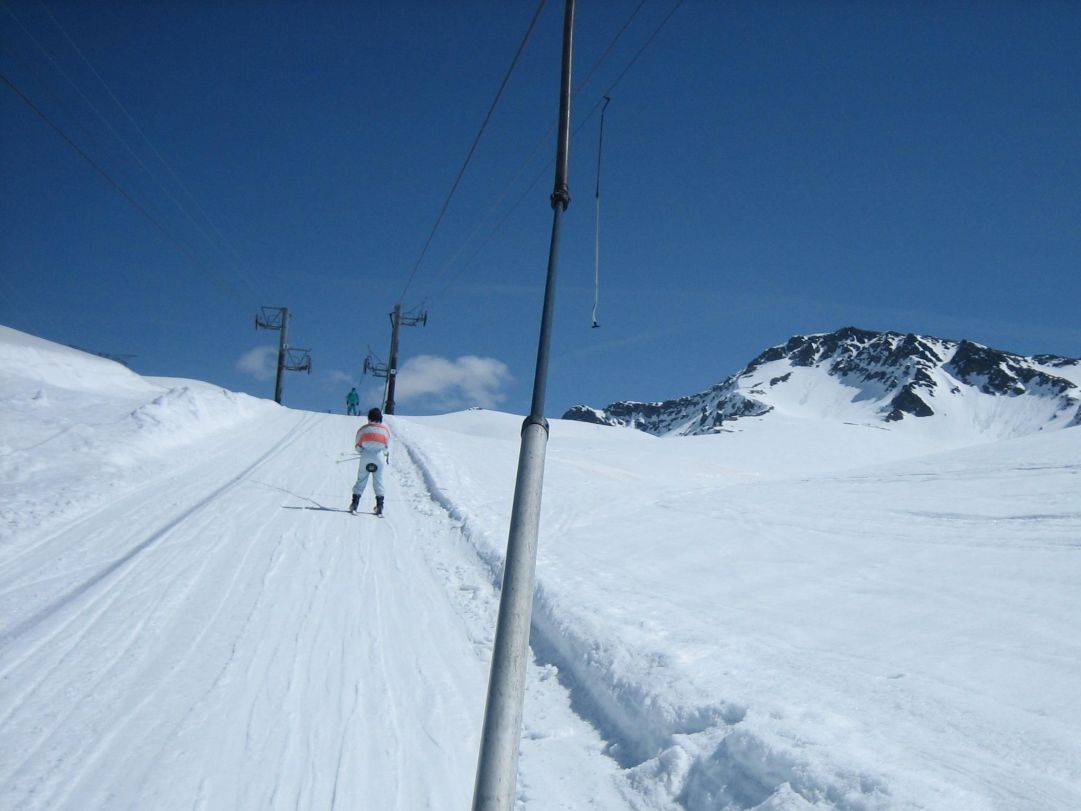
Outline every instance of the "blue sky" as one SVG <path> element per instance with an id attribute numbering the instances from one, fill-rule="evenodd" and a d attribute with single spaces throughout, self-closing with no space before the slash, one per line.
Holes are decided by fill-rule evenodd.
<path id="1" fill-rule="evenodd" d="M 295 407 L 340 410 L 353 382 L 370 403 L 381 385 L 359 373 L 367 351 L 386 361 L 391 308 L 429 312 L 427 326 L 402 329 L 399 413 L 430 413 L 477 404 L 523 413 L 528 410 L 548 248 L 562 3 L 549 1 L 428 252 L 406 286 L 437 216 L 536 8 L 535 2 L 80 2 L 4 0 L 0 8 L 1 72 L 121 188 L 126 198 L 6 84 L 0 84 L 0 323 L 63 343 L 121 355 L 141 374 L 196 378 L 270 397 L 274 381 L 263 378 L 278 336 L 252 327 L 260 305 L 290 307 L 290 345 L 312 349 L 313 373 L 286 375 L 284 402 Z M 1022 353 L 1081 354 L 1081 4 L 1070 2 L 683 2 L 626 74 L 630 61 L 677 3 L 647 0 L 574 101 L 570 177 L 572 203 L 565 216 L 547 413 L 554 417 L 576 403 L 663 399 L 696 392 L 736 371 L 760 351 L 795 334 L 855 326 L 973 340 Z M 576 87 L 639 6 L 639 0 L 580 0 L 576 32 Z M 598 115 L 587 115 L 621 73 L 606 116 L 602 190 L 600 329 L 591 329 Z"/>

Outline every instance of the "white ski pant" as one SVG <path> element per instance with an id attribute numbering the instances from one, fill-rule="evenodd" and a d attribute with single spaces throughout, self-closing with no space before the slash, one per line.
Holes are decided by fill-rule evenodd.
<path id="1" fill-rule="evenodd" d="M 386 461 L 383 449 L 377 448 L 375 449 L 366 449 L 361 451 L 359 461 L 358 477 L 353 489 L 355 495 L 361 496 L 365 490 L 369 476 L 372 475 L 374 491 L 376 496 L 384 496 L 383 474 Z"/>

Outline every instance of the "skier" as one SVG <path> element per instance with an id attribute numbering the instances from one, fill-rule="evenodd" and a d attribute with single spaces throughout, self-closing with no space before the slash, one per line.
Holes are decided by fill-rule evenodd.
<path id="1" fill-rule="evenodd" d="M 368 423 L 361 427 L 356 434 L 355 447 L 360 456 L 359 461 L 358 478 L 354 486 L 349 511 L 354 514 L 364 491 L 370 473 L 373 480 L 373 488 L 376 496 L 375 515 L 383 515 L 384 499 L 383 472 L 385 467 L 389 462 L 390 434 L 389 428 L 382 422 L 383 416 L 379 408 L 371 408 L 368 413 Z"/>
<path id="2" fill-rule="evenodd" d="M 358 415 L 359 396 L 354 386 L 347 395 L 346 399 L 347 411 L 347 415 Z"/>

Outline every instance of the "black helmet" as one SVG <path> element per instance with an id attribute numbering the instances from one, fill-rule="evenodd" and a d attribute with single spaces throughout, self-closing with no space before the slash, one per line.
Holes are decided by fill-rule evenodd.
<path id="1" fill-rule="evenodd" d="M 377 423 L 382 422 L 383 416 L 379 408 L 371 408 L 368 413 L 368 420 L 373 423 Z"/>

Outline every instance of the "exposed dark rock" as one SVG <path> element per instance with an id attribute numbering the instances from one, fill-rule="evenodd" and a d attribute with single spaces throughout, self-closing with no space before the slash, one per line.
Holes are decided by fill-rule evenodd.
<path id="1" fill-rule="evenodd" d="M 1044 354 L 1032 356 L 1032 360 L 1039 364 L 1056 368 L 1063 368 L 1081 365 L 1081 359 L 1068 358 Z"/>
<path id="2" fill-rule="evenodd" d="M 1015 396 L 1025 393 L 1028 386 L 1033 385 L 1059 396 L 1076 387 L 1070 381 L 1050 375 L 1032 366 L 1029 359 L 985 347 L 963 339 L 959 344 L 953 356 L 944 368 L 961 382 L 977 388 L 985 394 Z M 1060 368 L 1073 364 L 1063 363 Z"/>
<path id="3" fill-rule="evenodd" d="M 562 419 L 573 420 L 596 424 L 611 424 L 605 417 L 594 409 L 586 406 L 579 405 L 573 407 L 563 414 Z"/>
<path id="4" fill-rule="evenodd" d="M 915 393 L 915 384 L 910 384 L 902 389 L 890 402 L 892 409 L 886 417 L 886 421 L 900 421 L 906 413 L 916 417 L 928 417 L 934 414 L 934 410 Z"/>
<path id="5" fill-rule="evenodd" d="M 580 405 L 567 411 L 565 418 L 605 424 L 631 426 L 653 434 L 690 434 L 715 432 L 727 422 L 766 415 L 773 410 L 759 367 L 786 361 L 790 370 L 768 377 L 770 390 L 792 384 L 793 368 L 819 368 L 849 391 L 856 390 L 853 400 L 881 401 L 880 418 L 893 423 L 908 417 L 932 417 L 935 412 L 930 403 L 943 398 L 965 397 L 966 387 L 989 396 L 1033 396 L 1053 398 L 1055 414 L 1065 410 L 1075 422 L 1081 419 L 1081 393 L 1073 382 L 1044 370 L 1077 366 L 1081 360 L 1045 355 L 1028 358 L 993 349 L 965 340 L 959 342 L 909 333 L 877 332 L 846 326 L 833 333 L 794 337 L 759 354 L 741 371 L 701 393 L 657 403 L 618 402 L 600 412 Z"/>

